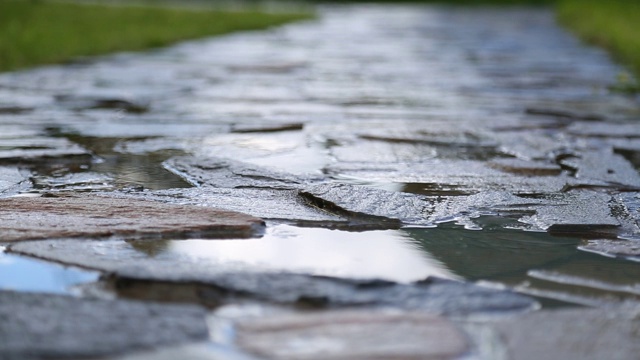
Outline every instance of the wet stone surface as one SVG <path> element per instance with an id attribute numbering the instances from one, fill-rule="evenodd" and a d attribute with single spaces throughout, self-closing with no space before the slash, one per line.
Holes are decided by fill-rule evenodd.
<path id="1" fill-rule="evenodd" d="M 261 231 L 263 224 L 261 220 L 239 213 L 211 209 L 169 205 L 148 201 L 126 200 L 101 196 L 82 195 L 78 194 L 66 196 L 20 197 L 0 199 L 0 210 L 3 220 L 0 230 L 1 236 L 0 241 L 7 242 L 53 238 L 86 237 L 105 237 L 114 236 L 126 238 L 181 238 L 187 236 L 240 238 L 254 236 Z"/>
<path id="2" fill-rule="evenodd" d="M 583 309 L 541 312 L 528 315 L 495 324 L 495 330 L 504 342 L 507 350 L 506 355 L 509 359 L 530 359 L 551 358 L 574 359 L 628 359 L 636 357 L 640 347 L 637 341 L 637 334 L 640 329 L 639 310 L 639 303 L 631 303 L 620 306 L 606 307 L 601 310 Z"/>
<path id="3" fill-rule="evenodd" d="M 145 243 L 129 243 L 122 241 L 110 241 L 97 244 L 72 240 L 45 240 L 36 242 L 24 242 L 10 247 L 11 252 L 107 272 L 113 274 L 114 287 L 124 296 L 140 297 L 150 300 L 163 300 L 171 292 L 182 293 L 182 301 L 200 302 L 207 305 L 217 305 L 231 300 L 235 297 L 252 297 L 275 302 L 325 307 L 366 305 L 389 306 L 406 309 L 420 309 L 432 312 L 450 314 L 465 314 L 527 311 L 538 306 L 533 299 L 510 292 L 491 289 L 455 281 L 434 279 L 408 284 L 399 284 L 395 282 L 371 279 L 355 280 L 270 271 L 256 272 L 249 269 L 234 269 L 183 256 L 163 256 L 162 251 L 153 252 L 153 244 L 148 244 L 148 252 Z"/>
<path id="4" fill-rule="evenodd" d="M 241 321 L 237 326 L 237 341 L 240 348 L 264 358 L 275 359 L 368 359 L 374 358 L 405 359 L 454 359 L 465 353 L 468 347 L 465 337 L 452 323 L 443 318 L 421 313 L 390 313 L 366 311 L 340 311 L 324 314 L 277 316 L 264 319 Z"/>
<path id="5" fill-rule="evenodd" d="M 0 358 L 7 359 L 91 358 L 117 354 L 154 347 L 180 344 L 207 340 L 208 330 L 205 321 L 205 312 L 200 308 L 188 306 L 145 304 L 137 302 L 93 300 L 46 294 L 32 294 L 0 291 Z"/>
<path id="6" fill-rule="evenodd" d="M 557 26 L 551 9 L 396 5 L 331 5 L 318 8 L 318 19 L 269 30 L 188 42 L 146 53 L 125 53 L 64 65 L 49 66 L 0 75 L 0 242 L 7 243 L 9 253 L 0 259 L 1 270 L 24 282 L 35 272 L 19 266 L 38 257 L 53 263 L 43 271 L 77 273 L 53 262 L 94 269 L 90 276 L 55 283 L 85 298 L 62 301 L 62 308 L 91 303 L 90 295 L 230 306 L 240 302 L 277 303 L 290 311 L 320 307 L 327 314 L 275 319 L 282 333 L 266 333 L 257 327 L 263 319 L 248 320 L 230 351 L 201 344 L 140 353 L 140 358 L 174 358 L 182 349 L 195 357 L 232 359 L 271 358 L 327 358 L 326 348 L 334 358 L 371 358 L 383 354 L 422 358 L 432 356 L 425 344 L 442 345 L 442 357 L 468 356 L 491 359 L 507 354 L 525 358 L 541 349 L 551 358 L 569 358 L 566 345 L 576 344 L 576 354 L 605 355 L 606 345 L 589 353 L 585 344 L 619 335 L 621 354 L 632 354 L 634 325 L 623 318 L 601 319 L 614 303 L 640 300 L 638 267 L 640 135 L 638 98 L 608 91 L 621 69 L 600 49 L 585 46 Z M 323 323 L 336 308 L 357 306 L 376 314 L 372 320 L 358 317 L 358 330 L 397 335 L 403 349 L 364 344 L 337 351 L 332 341 L 314 341 L 320 350 L 302 354 L 294 333 L 299 327 L 318 337 L 351 338 L 350 328 Z M 432 313 L 464 322 L 475 315 L 506 315 L 506 323 L 465 324 L 462 344 L 446 322 Z M 572 327 L 574 313 L 549 314 L 547 308 L 570 304 L 604 308 L 585 313 L 597 326 Z M 412 310 L 419 321 L 399 330 L 400 322 L 385 323 L 402 311 Z M 58 343 L 54 357 L 74 357 L 76 344 Z M 553 328 L 536 331 L 531 346 L 527 334 L 547 323 Z M 434 325 L 452 336 L 430 335 Z M 380 307 L 396 309 L 395 315 L 376 313 Z M 523 318 L 520 313 L 537 309 L 540 303 L 544 310 Z M 54 324 L 63 320 L 41 307 Z M 291 347 L 264 347 L 281 340 Z M 425 342 L 417 345 L 416 334 L 424 334 Z M 161 339 L 152 346 L 172 344 Z"/>

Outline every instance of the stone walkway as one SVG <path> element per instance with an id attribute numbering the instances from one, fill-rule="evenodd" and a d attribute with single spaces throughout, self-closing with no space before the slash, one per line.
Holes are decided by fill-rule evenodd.
<path id="1" fill-rule="evenodd" d="M 556 26 L 548 10 L 359 5 L 320 8 L 318 20 L 265 31 L 185 43 L 144 54 L 125 54 L 0 75 L 0 241 L 8 253 L 101 272 L 100 281 L 77 285 L 75 296 L 0 291 L 0 359 L 28 358 L 199 359 L 509 359 L 628 359 L 636 357 L 640 288 L 638 215 L 640 188 L 640 108 L 638 100 L 607 91 L 620 70 L 600 50 L 586 47 Z M 550 309 L 558 305 L 589 305 L 593 308 Z"/>

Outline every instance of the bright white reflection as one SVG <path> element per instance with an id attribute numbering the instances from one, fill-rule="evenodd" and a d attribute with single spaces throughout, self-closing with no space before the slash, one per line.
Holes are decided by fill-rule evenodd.
<path id="1" fill-rule="evenodd" d="M 314 228 L 301 228 L 285 225 L 279 225 L 269 228 L 265 236 L 259 239 L 241 240 L 193 240 L 171 241 L 165 255 L 180 257 L 189 257 L 231 270 L 279 270 L 320 275 L 355 278 L 376 278 L 404 282 L 420 280 L 428 276 L 451 278 L 458 278 L 436 260 L 432 258 L 409 237 L 401 231 L 392 230 L 360 232 L 360 233 Z"/>

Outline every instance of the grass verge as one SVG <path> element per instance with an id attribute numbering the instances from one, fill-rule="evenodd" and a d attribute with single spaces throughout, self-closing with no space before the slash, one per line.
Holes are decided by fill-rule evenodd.
<path id="1" fill-rule="evenodd" d="M 557 5 L 557 13 L 560 23 L 573 31 L 581 38 L 593 44 L 601 46 L 609 50 L 615 58 L 628 67 L 636 77 L 640 79 L 640 2 L 623 0 L 560 0 Z M 638 87 L 637 83 L 630 79 L 626 80 L 628 84 L 622 79 L 620 86 L 625 87 Z"/>
<path id="2" fill-rule="evenodd" d="M 42 64 L 65 62 L 79 56 L 98 55 L 116 51 L 138 50 L 156 47 L 182 40 L 243 30 L 256 30 L 311 17 L 311 14 L 264 13 L 257 10 L 237 11 L 167 8 L 155 6 L 115 6 L 54 2 L 38 0 L 0 0 L 0 71 L 7 71 Z"/>

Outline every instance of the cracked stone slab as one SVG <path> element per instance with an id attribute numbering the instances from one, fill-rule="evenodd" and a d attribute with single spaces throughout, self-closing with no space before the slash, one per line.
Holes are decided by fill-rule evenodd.
<path id="1" fill-rule="evenodd" d="M 53 159 L 88 162 L 92 159 L 92 154 L 81 146 L 63 138 L 33 137 L 20 138 L 3 139 L 0 148 L 0 163 L 25 163 L 43 161 Z"/>
<path id="2" fill-rule="evenodd" d="M 29 186 L 27 183 L 27 179 L 19 169 L 14 167 L 4 167 L 0 166 L 0 197 L 14 194 L 20 191 L 25 189 Z"/>
<path id="3" fill-rule="evenodd" d="M 431 278 L 417 283 L 403 284 L 380 280 L 354 280 L 280 272 L 260 272 L 242 271 L 228 272 L 216 265 L 182 258 L 178 259 L 160 256 L 145 256 L 133 249 L 127 242 L 115 240 L 96 242 L 65 240 L 43 240 L 13 244 L 8 251 L 67 264 L 94 269 L 112 274 L 111 280 L 116 291 L 122 296 L 139 299 L 154 300 L 165 300 L 169 298 L 178 301 L 199 302 L 208 305 L 216 305 L 240 297 L 250 297 L 279 303 L 302 304 L 324 307 L 368 305 L 420 310 L 445 314 L 466 314 L 516 312 L 526 311 L 536 307 L 537 303 L 532 299 L 512 292 L 494 289 L 456 281 Z"/>
<path id="4" fill-rule="evenodd" d="M 0 215 L 3 220 L 0 226 L 0 241 L 8 242 L 52 238 L 87 237 L 99 237 L 116 236 L 128 238 L 158 238 L 169 237 L 182 238 L 192 236 L 207 237 L 250 237 L 262 231 L 263 224 L 262 220 L 240 213 L 209 208 L 172 205 L 149 201 L 117 198 L 87 194 L 64 196 L 20 197 L 0 199 Z"/>
<path id="5" fill-rule="evenodd" d="M 441 317 L 417 312 L 395 313 L 366 310 L 338 311 L 299 315 L 283 315 L 257 319 L 242 320 L 236 325 L 238 347 L 261 358 L 278 360 L 363 359 L 452 359 L 460 357 L 468 350 L 469 345 L 465 335 L 451 322 Z"/>
<path id="6" fill-rule="evenodd" d="M 307 183 L 322 181 L 322 177 L 304 177 L 271 170 L 258 166 L 227 159 L 202 157 L 184 157 L 170 158 L 164 164 L 165 168 L 197 186 L 209 186 L 219 188 L 260 188 L 283 189 L 297 189 Z"/>
<path id="7" fill-rule="evenodd" d="M 299 196 L 297 190 L 257 189 L 235 189 L 206 187 L 205 188 L 171 189 L 150 192 L 114 195 L 126 198 L 136 198 L 185 205 L 193 205 L 218 208 L 231 211 L 241 212 L 264 219 L 289 221 L 305 223 L 318 223 L 322 222 L 333 223 L 345 223 L 349 221 L 348 217 L 336 215 L 311 206 Z"/>
<path id="8" fill-rule="evenodd" d="M 369 216 L 385 220 L 398 221 L 405 224 L 422 225 L 430 225 L 450 221 L 462 221 L 488 214 L 499 214 L 519 217 L 519 221 L 529 225 L 534 229 L 566 234 L 596 234 L 602 231 L 613 233 L 623 225 L 627 229 L 635 229 L 636 226 L 626 219 L 626 212 L 614 198 L 607 194 L 590 191 L 572 191 L 564 193 L 534 196 L 519 196 L 503 192 L 484 192 L 467 196 L 425 196 L 387 191 L 378 189 L 344 184 L 323 184 L 310 187 L 299 193 L 317 206 L 331 212 L 365 217 Z"/>
<path id="9" fill-rule="evenodd" d="M 635 303 L 593 309 L 550 310 L 526 314 L 490 325 L 506 347 L 507 358 L 515 360 L 552 359 L 582 360 L 589 359 L 614 359 L 619 360 L 636 358 L 640 350 L 640 344 L 637 340 L 640 329 L 640 305 Z"/>
<path id="10" fill-rule="evenodd" d="M 206 313 L 203 309 L 191 306 L 165 305 L 125 301 L 114 301 L 83 299 L 47 294 L 34 294 L 0 291 L 0 359 L 70 359 L 109 356 L 161 346 L 174 345 L 206 340 L 208 336 L 208 329 L 205 322 Z"/>

